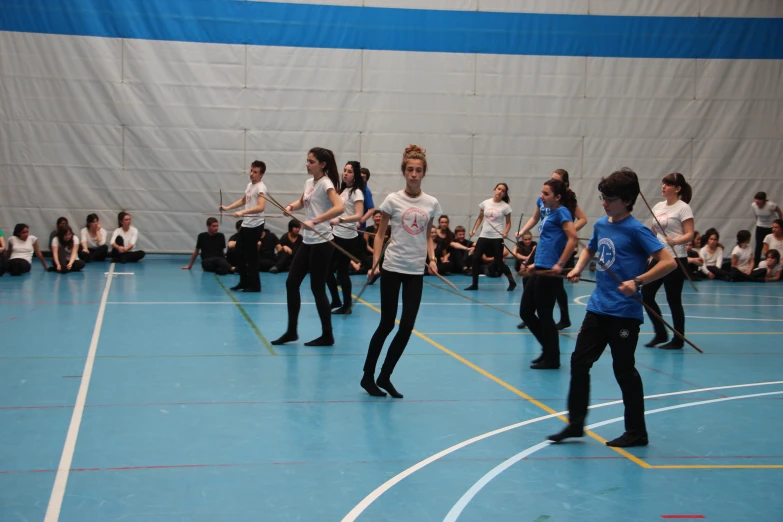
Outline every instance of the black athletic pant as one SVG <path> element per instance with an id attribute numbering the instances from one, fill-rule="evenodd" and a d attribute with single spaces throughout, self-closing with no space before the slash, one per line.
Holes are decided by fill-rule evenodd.
<path id="1" fill-rule="evenodd" d="M 682 303 L 682 293 L 685 277 L 679 265 L 674 270 L 662 278 L 642 286 L 642 295 L 644 303 L 649 306 L 660 316 L 661 311 L 655 300 L 655 295 L 663 284 L 667 296 L 666 297 L 672 316 L 674 328 L 681 334 L 685 335 L 685 315 Z M 656 338 L 663 339 L 668 337 L 667 330 L 663 323 L 658 319 L 652 316 L 648 310 L 648 316 L 654 328 Z M 684 263 L 687 267 L 687 258 L 674 258 L 678 265 Z M 658 263 L 653 259 L 645 270 L 648 271 Z M 675 343 L 682 343 L 680 339 L 676 338 Z"/>
<path id="2" fill-rule="evenodd" d="M 635 367 L 635 352 L 641 323 L 637 319 L 616 317 L 587 312 L 577 338 L 575 350 L 571 357 L 571 379 L 568 402 L 570 424 L 583 429 L 587 415 L 590 392 L 590 368 L 599 359 L 608 343 L 612 354 L 614 375 L 621 389 L 625 413 L 625 432 L 635 436 L 647 436 L 644 414 L 644 396 L 642 379 Z"/>
<path id="3" fill-rule="evenodd" d="M 757 226 L 755 229 L 755 242 L 754 263 L 757 267 L 761 259 L 763 247 L 763 241 L 766 236 L 772 233 L 772 228 L 760 227 Z"/>
<path id="4" fill-rule="evenodd" d="M 70 270 L 67 267 L 70 260 L 70 254 L 63 248 L 58 248 L 58 260 L 62 269 L 59 273 L 63 273 L 76 272 L 81 271 L 85 266 L 85 262 L 77 258 L 73 263 Z M 54 261 L 49 271 L 57 271 Z"/>
<path id="5" fill-rule="evenodd" d="M 18 258 L 8 260 L 6 267 L 7 272 L 12 276 L 18 276 L 31 271 L 31 264 L 27 260 Z"/>
<path id="6" fill-rule="evenodd" d="M 381 317 L 379 325 L 371 339 L 364 367 L 365 374 L 374 374 L 385 340 L 394 328 L 397 314 L 399 294 L 402 286 L 402 311 L 398 331 L 391 343 L 379 375 L 386 377 L 390 376 L 406 347 L 414 327 L 420 304 L 423 290 L 423 275 L 403 274 L 382 269 L 380 281 L 381 309 Z"/>
<path id="7" fill-rule="evenodd" d="M 88 248 L 89 253 L 85 253 L 80 247 L 78 254 L 79 258 L 86 263 L 97 261 L 105 261 L 109 254 L 108 245 L 102 245 L 96 248 Z"/>
<path id="8" fill-rule="evenodd" d="M 144 258 L 146 254 L 144 251 L 138 250 L 134 250 L 127 252 L 119 253 L 116 249 L 112 249 L 111 254 L 112 261 L 117 262 L 124 263 L 133 262 L 137 262 Z M 124 240 L 122 236 L 118 236 L 114 242 L 119 246 L 124 246 Z"/>
<path id="9" fill-rule="evenodd" d="M 553 312 L 557 293 L 563 285 L 563 280 L 559 278 L 534 275 L 528 279 L 523 292 L 520 308 L 520 315 L 527 327 L 541 345 L 543 354 L 543 362 L 553 365 L 560 365 L 559 336 L 553 316 Z"/>
<path id="10" fill-rule="evenodd" d="M 496 271 L 510 278 L 511 272 L 508 266 L 504 263 L 503 250 L 504 246 L 502 238 L 494 239 L 480 237 L 475 246 L 472 268 L 472 286 L 478 286 L 479 271 L 482 261 L 482 256 L 485 252 L 488 256 L 493 257 L 493 261 L 492 265 L 498 270 Z"/>
<path id="11" fill-rule="evenodd" d="M 337 288 L 338 280 L 343 294 L 342 302 L 344 307 L 350 307 L 352 300 L 352 283 L 350 277 L 350 259 L 342 253 L 336 252 L 332 255 L 331 265 L 328 272 L 326 281 L 331 297 L 332 302 L 336 302 L 340 300 Z M 358 249 L 358 236 L 354 238 L 346 239 L 335 236 L 334 242 L 348 252 L 354 254 Z M 334 274 L 337 271 L 337 279 Z"/>
<path id="12" fill-rule="evenodd" d="M 236 268 L 240 276 L 238 287 L 253 291 L 257 291 L 261 289 L 261 285 L 259 271 L 259 260 L 258 245 L 265 226 L 262 224 L 256 227 L 241 227 L 239 232 L 240 236 L 237 245 L 239 256 L 239 262 Z"/>
<path id="13" fill-rule="evenodd" d="M 302 244 L 297 251 L 291 263 L 291 267 L 286 281 L 288 316 L 288 326 L 287 333 L 296 335 L 298 326 L 298 317 L 301 305 L 300 287 L 306 275 L 310 273 L 310 284 L 321 323 L 323 335 L 332 335 L 331 312 L 326 291 L 326 279 L 334 249 L 329 242 L 314 244 Z"/>
<path id="14" fill-rule="evenodd" d="M 219 275 L 226 275 L 231 273 L 231 266 L 225 258 L 221 257 L 210 257 L 212 258 L 202 259 L 201 264 L 203 272 L 213 272 Z"/>

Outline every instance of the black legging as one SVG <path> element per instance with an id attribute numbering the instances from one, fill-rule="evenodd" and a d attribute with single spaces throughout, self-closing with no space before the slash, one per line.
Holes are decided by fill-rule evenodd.
<path id="1" fill-rule="evenodd" d="M 420 304 L 423 290 L 423 275 L 402 274 L 381 269 L 380 293 L 381 297 L 381 317 L 379 325 L 371 339 L 364 367 L 365 374 L 374 374 L 380 354 L 386 339 L 394 328 L 397 312 L 400 290 L 402 286 L 402 314 L 400 319 L 399 328 L 390 345 L 379 376 L 389 378 L 406 347 L 414 327 Z"/>
<path id="2" fill-rule="evenodd" d="M 508 266 L 504 263 L 503 250 L 504 246 L 502 237 L 495 239 L 480 237 L 475 246 L 472 270 L 472 286 L 478 287 L 479 270 L 482 262 L 482 254 L 487 253 L 492 255 L 493 259 L 492 264 L 497 270 L 508 278 L 511 278 L 511 272 Z"/>
<path id="3" fill-rule="evenodd" d="M 111 254 L 112 261 L 122 263 L 133 262 L 137 262 L 144 258 L 146 253 L 144 251 L 136 250 L 128 251 L 121 253 L 114 249 L 112 249 Z M 119 246 L 124 246 L 124 240 L 122 236 L 118 236 L 114 242 Z"/>
<path id="4" fill-rule="evenodd" d="M 559 336 L 553 316 L 553 312 L 557 293 L 563 285 L 563 279 L 538 275 L 532 275 L 525 284 L 520 307 L 520 315 L 530 331 L 541 345 L 543 354 L 542 362 L 554 366 L 560 366 Z"/>
<path id="5" fill-rule="evenodd" d="M 86 253 L 79 247 L 78 258 L 87 263 L 94 261 L 105 261 L 108 256 L 108 245 L 104 244 L 96 248 L 88 248 L 88 253 Z"/>
<path id="6" fill-rule="evenodd" d="M 241 227 L 239 233 L 240 237 L 237 243 L 237 247 L 239 255 L 239 262 L 236 269 L 240 276 L 238 286 L 243 289 L 254 291 L 260 291 L 261 285 L 259 270 L 259 261 L 258 244 L 264 229 L 264 224 L 254 227 Z"/>
<path id="7" fill-rule="evenodd" d="M 661 311 L 655 300 L 655 296 L 660 287 L 664 286 L 667 300 L 672 316 L 674 328 L 681 334 L 685 335 L 685 316 L 682 301 L 682 293 L 685 277 L 679 265 L 675 269 L 662 278 L 642 286 L 642 295 L 644 303 L 649 306 L 660 316 Z M 648 310 L 648 316 L 654 328 L 656 340 L 668 339 L 667 329 L 661 321 L 651 315 Z M 687 264 L 687 257 L 685 258 L 674 258 L 678 265 Z M 652 260 L 645 271 L 648 271 L 657 264 L 657 260 Z M 674 343 L 683 343 L 677 337 Z"/>
<path id="8" fill-rule="evenodd" d="M 7 272 L 12 276 L 19 276 L 25 273 L 30 272 L 31 268 L 31 263 L 24 259 L 17 258 L 8 260 L 6 267 Z"/>
<path id="9" fill-rule="evenodd" d="M 342 289 L 343 297 L 342 301 L 343 307 L 347 308 L 351 306 L 352 300 L 352 283 L 350 277 L 350 259 L 342 253 L 335 253 L 332 257 L 331 264 L 327 276 L 326 281 L 331 297 L 332 302 L 336 302 L 340 300 L 337 289 L 337 284 L 338 280 Z M 348 252 L 353 253 L 357 252 L 359 240 L 358 236 L 350 239 L 346 239 L 335 236 L 334 242 Z M 337 278 L 334 277 L 335 270 L 337 273 Z"/>
<path id="10" fill-rule="evenodd" d="M 288 316 L 288 328 L 287 333 L 296 335 L 298 327 L 298 317 L 301 306 L 300 286 L 306 275 L 310 273 L 310 285 L 315 301 L 322 327 L 322 335 L 332 335 L 331 312 L 326 291 L 326 279 L 334 249 L 329 242 L 315 244 L 302 244 L 297 251 L 292 261 L 289 273 L 286 281 Z"/>
<path id="11" fill-rule="evenodd" d="M 768 235 L 772 233 L 772 228 L 760 227 L 757 226 L 755 229 L 755 245 L 754 260 L 755 266 L 758 266 L 762 256 L 763 244 L 764 238 Z"/>

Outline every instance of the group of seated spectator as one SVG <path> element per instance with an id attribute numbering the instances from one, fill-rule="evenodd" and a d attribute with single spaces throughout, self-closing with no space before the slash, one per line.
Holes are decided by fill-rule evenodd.
<path id="1" fill-rule="evenodd" d="M 128 212 L 119 212 L 118 217 L 118 225 L 108 242 L 98 216 L 93 213 L 87 216 L 85 225 L 77 238 L 66 217 L 57 218 L 55 229 L 50 233 L 48 246 L 52 257 L 52 264 L 48 265 L 38 242 L 38 238 L 30 233 L 30 227 L 22 222 L 14 227 L 13 235 L 8 241 L 7 248 L 2 230 L 0 230 L 0 276 L 7 272 L 14 277 L 30 272 L 33 254 L 39 259 L 44 269 L 63 274 L 82 271 L 86 263 L 105 260 L 110 256 L 112 261 L 121 263 L 141 261 L 146 252 L 136 249 L 138 230 L 131 225 L 132 219 Z"/>

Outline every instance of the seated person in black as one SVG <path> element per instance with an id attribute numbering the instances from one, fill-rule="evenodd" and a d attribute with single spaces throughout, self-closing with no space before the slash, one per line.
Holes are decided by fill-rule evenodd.
<path id="1" fill-rule="evenodd" d="M 261 244 L 259 248 L 259 272 L 269 272 L 276 263 L 277 261 L 277 246 L 279 241 L 276 235 L 264 227 L 261 237 Z"/>
<path id="2" fill-rule="evenodd" d="M 243 220 L 238 220 L 235 225 L 236 233 L 230 236 L 228 241 L 226 254 L 226 258 L 231 266 L 236 266 L 240 261 L 241 257 L 239 249 L 237 247 L 237 242 L 238 244 L 240 234 L 239 233 Z"/>
<path id="3" fill-rule="evenodd" d="M 466 232 L 464 227 L 460 225 L 455 228 L 454 235 L 454 240 L 450 242 L 447 251 L 448 272 L 458 274 L 466 274 L 472 266 L 473 260 L 473 249 L 475 244 L 470 240 L 466 239 Z"/>
<path id="4" fill-rule="evenodd" d="M 269 269 L 270 273 L 288 272 L 292 260 L 303 240 L 302 236 L 300 235 L 301 225 L 298 220 L 292 219 L 288 225 L 288 232 L 280 239 L 276 248 L 277 252 L 277 259 L 275 265 Z"/>
<path id="5" fill-rule="evenodd" d="M 225 236 L 218 231 L 219 227 L 218 219 L 211 217 L 207 221 L 207 231 L 199 234 L 197 240 L 197 244 L 193 252 L 188 265 L 181 268 L 185 270 L 190 270 L 200 251 L 202 260 L 202 269 L 206 272 L 214 272 L 220 275 L 225 275 L 230 273 L 234 273 L 235 269 L 227 260 L 224 255 L 224 250 L 226 246 Z"/>

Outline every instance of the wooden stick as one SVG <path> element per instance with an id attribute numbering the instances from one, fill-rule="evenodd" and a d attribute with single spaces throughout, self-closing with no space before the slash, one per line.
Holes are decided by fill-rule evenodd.
<path id="1" fill-rule="evenodd" d="M 381 253 L 368 274 L 374 274 L 375 271 L 382 259 L 387 247 L 391 242 L 390 238 L 387 240 L 384 239 L 385 242 L 382 249 Z M 369 284 L 370 282 L 369 277 L 365 282 L 362 288 L 356 298 L 357 302 L 361 297 L 361 296 Z"/>
<path id="2" fill-rule="evenodd" d="M 223 226 L 222 225 L 223 215 L 222 205 L 223 207 L 223 202 L 222 189 L 219 189 L 220 201 L 220 221 L 219 225 Z"/>
<path id="3" fill-rule="evenodd" d="M 705 353 L 701 349 L 676 330 L 676 329 L 667 322 L 639 297 L 635 293 L 631 296 L 637 301 L 654 317 L 661 321 L 666 326 L 679 338 L 693 347 L 700 353 Z M 609 267 L 608 268 L 600 258 L 595 258 L 601 267 L 621 285 L 624 283 Z"/>
<path id="4" fill-rule="evenodd" d="M 288 216 L 282 215 L 266 215 L 265 214 L 264 219 L 279 219 L 288 218 Z M 200 215 L 207 215 L 214 216 L 214 212 L 200 212 Z"/>
<path id="5" fill-rule="evenodd" d="M 300 221 L 301 225 L 331 244 L 334 248 L 342 253 L 355 262 L 361 263 L 361 261 L 331 240 L 321 234 L 312 227 L 306 225 L 304 221 Z M 265 194 L 258 194 L 263 198 L 276 206 L 288 216 L 298 219 L 278 203 L 272 200 L 270 195 L 268 198 Z"/>
<path id="6" fill-rule="evenodd" d="M 448 280 L 443 276 L 437 272 L 431 275 L 433 275 L 437 276 L 437 277 L 448 285 L 452 287 L 455 291 L 459 292 L 459 290 L 457 286 L 456 286 Z"/>
<path id="7" fill-rule="evenodd" d="M 556 278 L 567 279 L 567 275 L 563 273 L 557 274 L 548 269 L 543 269 L 539 270 L 535 270 L 532 275 L 539 275 L 547 277 L 552 277 Z M 580 278 L 580 282 L 596 283 L 595 280 Z M 562 272 L 566 272 L 565 268 Z"/>
<path id="8" fill-rule="evenodd" d="M 374 237 L 375 233 L 365 231 L 358 228 L 358 225 L 355 232 L 360 233 L 371 235 Z M 285 208 L 277 202 L 271 195 L 268 195 L 271 202 L 280 208 Z M 351 230 L 355 230 L 351 227 L 343 224 L 338 223 L 336 226 L 346 229 Z M 292 213 L 288 214 L 301 222 L 302 218 Z"/>
<path id="9" fill-rule="evenodd" d="M 657 217 L 650 206 L 644 195 L 641 191 L 639 193 L 648 209 L 652 215 L 659 228 L 661 232 L 667 240 L 667 245 L 674 250 L 668 243 L 669 239 L 659 221 Z M 695 284 L 683 263 L 680 262 L 679 258 L 675 257 L 676 262 L 689 281 L 694 291 L 699 292 Z"/>

